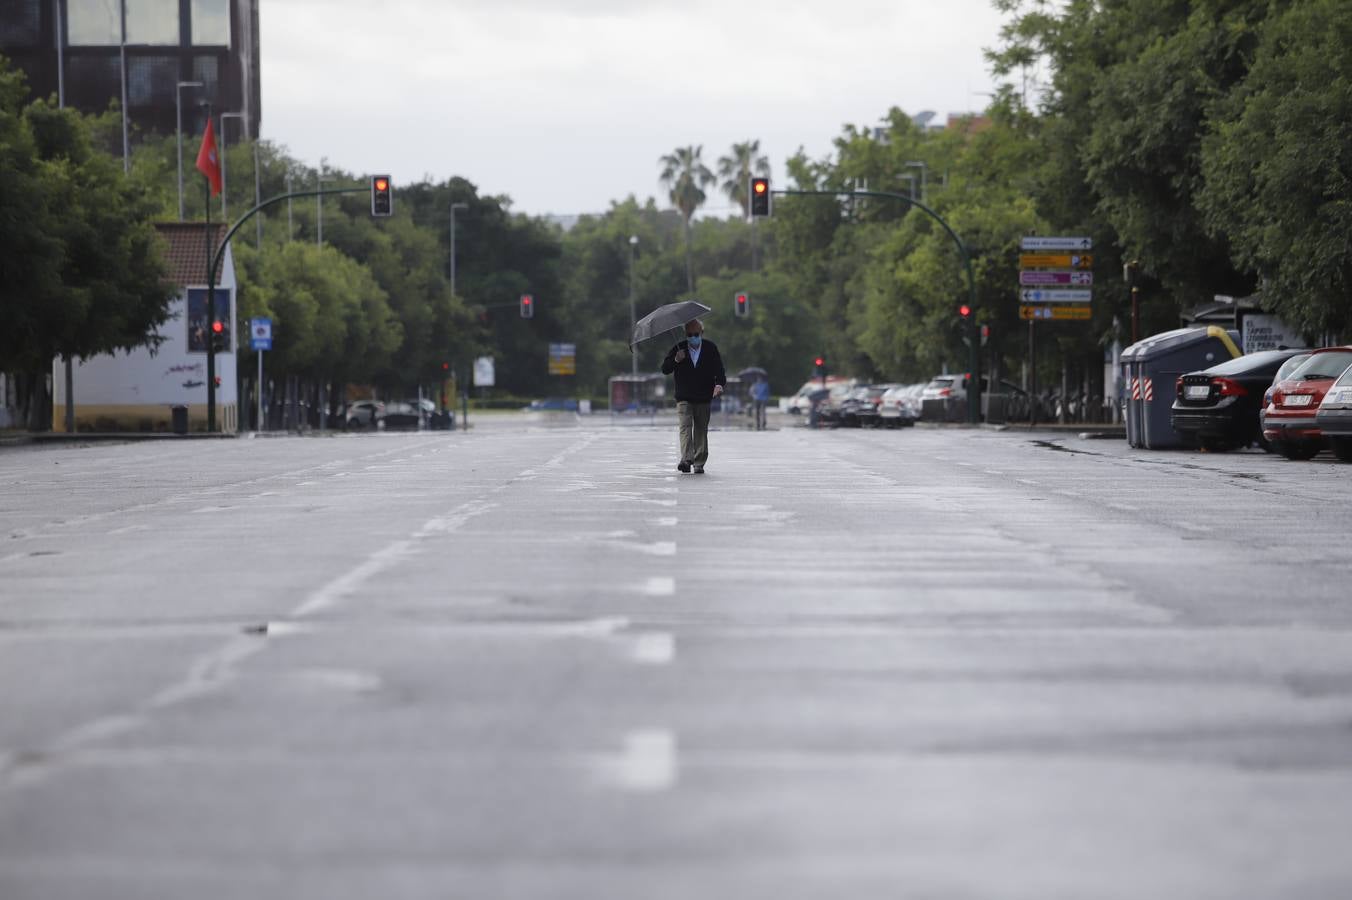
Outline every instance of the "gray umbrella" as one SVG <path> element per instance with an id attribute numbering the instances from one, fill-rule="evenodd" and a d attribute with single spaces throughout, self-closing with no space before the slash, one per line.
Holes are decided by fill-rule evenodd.
<path id="1" fill-rule="evenodd" d="M 688 322 L 712 310 L 708 307 L 691 299 L 662 306 L 641 319 L 633 326 L 630 347 L 635 346 L 646 341 L 660 337 L 667 332 L 682 327 Z"/>

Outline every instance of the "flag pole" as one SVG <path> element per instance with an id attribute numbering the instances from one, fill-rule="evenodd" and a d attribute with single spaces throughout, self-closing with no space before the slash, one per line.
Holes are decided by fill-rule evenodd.
<path id="1" fill-rule="evenodd" d="M 213 325 L 215 321 L 215 275 L 213 263 L 214 249 L 211 231 L 211 179 L 204 176 L 206 219 L 206 257 L 208 290 L 206 307 L 207 315 L 205 331 L 207 358 L 207 433 L 215 433 L 216 427 L 215 347 Z M 209 105 L 207 111 L 208 128 L 210 128 L 211 110 Z"/>

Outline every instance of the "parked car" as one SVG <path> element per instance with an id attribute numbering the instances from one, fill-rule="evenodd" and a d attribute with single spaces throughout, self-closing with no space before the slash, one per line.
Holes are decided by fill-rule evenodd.
<path id="1" fill-rule="evenodd" d="M 823 388 L 823 381 L 819 378 L 813 378 L 806 382 L 787 403 L 788 412 L 795 415 L 806 414 L 811 410 L 812 402 L 811 398 L 813 394 Z M 839 376 L 828 376 L 825 381 L 825 387 L 830 388 L 842 384 L 849 383 L 849 379 Z"/>
<path id="2" fill-rule="evenodd" d="M 863 385 L 854 389 L 842 405 L 842 425 L 853 427 L 875 426 L 879 424 L 878 409 L 882 396 L 892 385 Z"/>
<path id="3" fill-rule="evenodd" d="M 920 405 L 919 396 L 924 387 L 923 384 L 893 386 L 883 394 L 878 409 L 880 423 L 885 427 L 897 428 L 913 426 L 920 417 Z"/>
<path id="4" fill-rule="evenodd" d="M 1316 423 L 1337 458 L 1344 462 L 1352 462 L 1352 367 L 1349 367 L 1327 390 L 1316 414 Z"/>
<path id="5" fill-rule="evenodd" d="M 1352 363 L 1352 347 L 1332 347 L 1313 351 L 1309 358 L 1274 388 L 1270 405 L 1263 411 L 1262 424 L 1264 437 L 1271 443 L 1276 451 L 1293 460 L 1312 459 L 1323 448 L 1323 437 L 1317 422 L 1316 413 L 1330 386 L 1341 377 Z"/>
<path id="6" fill-rule="evenodd" d="M 407 431 L 420 430 L 426 414 L 426 409 L 420 409 L 417 401 L 387 404 L 379 422 L 385 430 L 396 430 Z M 431 406 L 435 411 L 435 404 Z"/>
<path id="7" fill-rule="evenodd" d="M 1264 392 L 1260 413 L 1271 403 L 1271 395 L 1277 384 L 1289 377 L 1292 372 L 1309 358 L 1309 350 L 1304 350 L 1290 358 L 1283 364 L 1274 377 L 1272 382 Z"/>
<path id="8" fill-rule="evenodd" d="M 819 401 L 817 407 L 818 425 L 826 427 L 839 427 L 843 421 L 843 411 L 844 405 L 854 390 L 853 386 L 848 383 L 839 383 L 828 388 L 826 396 Z"/>
<path id="9" fill-rule="evenodd" d="M 370 400 L 366 401 L 357 401 L 347 405 L 341 415 L 341 420 L 345 429 L 352 430 L 371 430 L 377 428 L 385 410 L 385 404 L 379 401 Z"/>
<path id="10" fill-rule="evenodd" d="M 1184 374 L 1176 381 L 1176 398 L 1172 407 L 1171 425 L 1186 443 L 1212 452 L 1221 452 L 1243 447 L 1262 439 L 1260 398 L 1283 366 L 1294 356 L 1307 354 L 1299 350 L 1272 350 L 1241 356 L 1200 371 Z"/>

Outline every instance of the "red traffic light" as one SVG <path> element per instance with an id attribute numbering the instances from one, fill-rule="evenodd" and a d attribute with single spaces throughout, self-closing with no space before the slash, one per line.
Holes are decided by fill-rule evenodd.
<path id="1" fill-rule="evenodd" d="M 445 362 L 443 362 L 441 366 L 442 370 L 445 371 L 449 370 L 449 363 Z"/>
<path id="2" fill-rule="evenodd" d="M 224 328 L 222 322 L 218 320 L 212 322 L 211 329 L 213 333 L 219 335 L 223 333 Z"/>
<path id="3" fill-rule="evenodd" d="M 824 359 L 821 357 L 817 357 L 815 360 L 815 365 L 818 367 L 822 367 L 824 364 Z"/>
<path id="4" fill-rule="evenodd" d="M 768 185 L 766 181 L 757 179 L 758 180 L 753 181 L 753 189 L 756 194 L 764 194 L 768 189 Z"/>
<path id="5" fill-rule="evenodd" d="M 530 306 L 532 302 L 532 298 L 527 295 L 521 298 L 522 305 Z"/>
<path id="6" fill-rule="evenodd" d="M 969 305 L 964 304 L 959 307 L 959 313 L 961 317 L 965 319 L 970 317 L 971 313 L 971 309 Z"/>
<path id="7" fill-rule="evenodd" d="M 747 302 L 747 296 L 744 294 L 737 294 L 736 297 L 736 302 L 740 305 L 745 305 Z"/>
<path id="8" fill-rule="evenodd" d="M 375 187 L 377 191 L 384 191 L 388 190 L 389 184 L 388 180 L 384 178 L 377 178 L 375 181 Z"/>

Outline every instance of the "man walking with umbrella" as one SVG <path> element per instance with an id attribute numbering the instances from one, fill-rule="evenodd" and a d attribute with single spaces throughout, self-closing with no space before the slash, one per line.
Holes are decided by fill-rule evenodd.
<path id="1" fill-rule="evenodd" d="M 685 339 L 677 343 L 664 358 L 661 368 L 663 374 L 674 375 L 680 438 L 680 459 L 677 469 L 684 473 L 703 474 L 708 455 L 708 431 L 712 399 L 721 395 L 726 384 L 725 368 L 717 346 L 711 341 L 703 339 L 703 324 L 696 318 L 685 324 Z"/>

